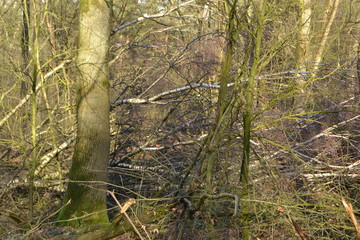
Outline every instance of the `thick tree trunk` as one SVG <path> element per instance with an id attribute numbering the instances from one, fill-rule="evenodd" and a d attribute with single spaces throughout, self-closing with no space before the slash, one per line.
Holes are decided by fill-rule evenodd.
<path id="1" fill-rule="evenodd" d="M 92 224 L 107 223 L 108 219 L 106 209 L 106 190 L 107 172 L 110 140 L 109 133 L 109 101 L 108 88 L 109 84 L 108 79 L 108 42 L 110 30 L 110 10 L 105 0 L 80 0 L 80 33 L 78 43 L 79 50 L 77 62 L 78 68 L 77 132 L 77 136 L 70 175 L 70 180 L 65 198 L 65 205 L 59 216 L 59 220 L 67 220 L 71 219 L 71 221 L 59 222 L 63 225 L 79 226 Z"/>

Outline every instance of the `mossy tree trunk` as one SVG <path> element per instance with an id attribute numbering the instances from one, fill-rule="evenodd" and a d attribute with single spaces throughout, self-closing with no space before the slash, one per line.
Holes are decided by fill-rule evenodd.
<path id="1" fill-rule="evenodd" d="M 110 139 L 109 119 L 108 68 L 108 50 L 110 27 L 110 9 L 105 0 L 80 0 L 80 21 L 78 45 L 78 56 L 77 61 L 78 73 L 77 77 L 78 85 L 77 114 L 77 138 L 74 151 L 70 173 L 70 180 L 64 201 L 65 205 L 59 214 L 60 225 L 68 225 L 76 227 L 93 224 L 105 223 L 109 222 L 106 210 L 106 189 L 107 173 Z"/>
<path id="2" fill-rule="evenodd" d="M 235 24 L 237 0 L 232 3 L 226 3 L 225 8 L 229 16 L 226 28 L 227 38 L 225 51 L 222 57 L 223 59 L 223 64 L 221 69 L 219 78 L 220 80 L 220 86 L 217 103 L 216 124 L 209 135 L 205 149 L 205 153 L 204 158 L 205 162 L 202 167 L 202 176 L 206 183 L 206 187 L 209 192 L 212 192 L 213 184 L 213 176 L 214 168 L 218 162 L 218 151 L 220 147 L 220 144 L 224 137 L 226 131 L 230 124 L 231 120 L 230 116 L 234 106 L 229 103 L 233 100 L 226 95 L 228 95 L 227 86 L 230 80 L 230 73 L 233 56 L 236 30 Z"/>
<path id="3" fill-rule="evenodd" d="M 249 70 L 247 83 L 245 87 L 245 97 L 246 101 L 244 105 L 243 120 L 243 155 L 240 174 L 240 180 L 242 188 L 241 193 L 241 199 L 246 200 L 250 198 L 249 175 L 249 171 L 251 148 L 251 144 L 250 144 L 252 132 L 251 131 L 253 121 L 255 117 L 254 112 L 254 98 L 256 90 L 256 84 L 255 79 L 261 69 L 261 55 L 262 47 L 263 29 L 265 22 L 265 15 L 267 4 L 267 0 L 260 0 L 259 2 L 253 3 L 252 8 L 257 17 L 256 20 L 257 22 L 254 31 L 251 36 L 252 52 L 251 60 Z M 247 240 L 251 238 L 250 233 L 250 205 L 248 201 L 243 201 L 241 205 L 242 239 Z"/>

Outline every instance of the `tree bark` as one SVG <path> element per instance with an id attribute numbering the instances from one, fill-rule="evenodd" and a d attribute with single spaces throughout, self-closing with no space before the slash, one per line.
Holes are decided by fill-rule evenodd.
<path id="1" fill-rule="evenodd" d="M 252 55 L 250 71 L 245 89 L 245 97 L 246 101 L 244 105 L 243 122 L 243 154 L 240 172 L 241 194 L 241 199 L 250 199 L 250 189 L 249 185 L 250 181 L 250 173 L 249 169 L 250 163 L 252 130 L 251 130 L 254 118 L 254 94 L 256 91 L 256 85 L 255 78 L 260 72 L 263 31 L 265 20 L 267 0 L 260 0 L 259 2 L 253 5 L 254 13 L 257 17 L 257 26 L 252 35 L 251 41 L 252 45 Z M 250 203 L 245 201 L 241 203 L 240 215 L 241 213 L 242 233 L 242 240 L 248 240 L 251 238 L 250 225 Z"/>
<path id="2" fill-rule="evenodd" d="M 298 40 L 297 57 L 298 71 L 303 72 L 308 68 L 309 62 L 309 54 L 310 40 L 311 20 L 311 16 L 312 12 L 311 7 L 311 0 L 299 0 L 299 25 Z M 299 77 L 300 84 L 303 83 L 303 79 Z"/>
<path id="3" fill-rule="evenodd" d="M 29 43 L 30 35 L 29 31 L 30 19 L 30 0 L 22 0 L 22 7 L 23 21 L 22 32 L 21 43 L 23 62 L 23 70 L 26 76 L 28 76 L 29 72 L 29 67 L 28 69 L 29 61 Z M 20 95 L 22 99 L 26 94 L 27 92 L 27 85 L 26 81 L 24 76 L 24 78 L 21 82 L 21 90 Z"/>
<path id="4" fill-rule="evenodd" d="M 360 41 L 358 41 L 357 54 L 357 78 L 358 84 L 357 88 L 358 86 L 357 93 L 355 95 L 355 104 L 356 102 L 359 110 L 360 108 Z"/>
<path id="5" fill-rule="evenodd" d="M 78 72 L 77 76 L 78 86 L 77 113 L 77 136 L 69 178 L 70 178 L 65 198 L 65 205 L 59 214 L 60 225 L 68 225 L 76 227 L 94 224 L 108 223 L 108 218 L 106 210 L 106 190 L 107 172 L 110 142 L 109 113 L 109 99 L 108 88 L 109 84 L 108 77 L 108 49 L 110 30 L 110 9 L 105 0 L 80 0 L 80 21 L 78 45 L 79 51 L 77 61 Z"/>
<path id="6" fill-rule="evenodd" d="M 321 42 L 317 52 L 314 58 L 314 66 L 312 75 L 315 77 L 316 73 L 319 69 L 325 50 L 325 47 L 330 33 L 331 27 L 335 19 L 336 14 L 339 6 L 340 0 L 332 0 L 334 1 L 329 1 L 326 12 L 327 12 L 331 13 L 328 19 L 326 19 L 326 23 L 322 36 Z"/>

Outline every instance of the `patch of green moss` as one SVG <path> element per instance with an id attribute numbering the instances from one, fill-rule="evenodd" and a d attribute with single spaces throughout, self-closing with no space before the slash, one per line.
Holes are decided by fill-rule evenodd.
<path id="1" fill-rule="evenodd" d="M 81 11 L 83 14 L 87 13 L 90 9 L 92 7 L 97 9 L 106 10 L 107 5 L 104 0 L 80 0 L 80 7 Z"/>
<path id="2" fill-rule="evenodd" d="M 81 148 L 74 151 L 73 162 L 70 173 L 70 177 L 71 181 L 68 186 L 67 193 L 65 197 L 65 204 L 58 217 L 59 222 L 58 225 L 63 226 L 70 226 L 76 228 L 96 224 L 105 224 L 109 222 L 108 216 L 106 210 L 106 197 L 102 194 L 104 194 L 101 189 L 97 190 L 91 186 L 87 186 L 99 177 L 90 171 L 85 171 L 90 155 L 79 154 L 79 152 L 90 152 L 80 147 Z"/>
<path id="3" fill-rule="evenodd" d="M 81 204 L 71 204 L 71 203 L 67 205 L 61 210 L 58 218 L 59 222 L 56 224 L 59 226 L 70 226 L 76 228 L 93 225 L 98 224 L 108 224 L 109 222 L 108 216 L 106 211 L 102 211 L 107 207 L 100 207 L 105 203 L 102 201 L 81 201 Z M 92 211 L 88 213 L 86 210 Z"/>
<path id="4" fill-rule="evenodd" d="M 110 84 L 108 80 L 104 80 L 103 82 L 102 80 L 102 86 L 105 88 L 109 88 Z"/>

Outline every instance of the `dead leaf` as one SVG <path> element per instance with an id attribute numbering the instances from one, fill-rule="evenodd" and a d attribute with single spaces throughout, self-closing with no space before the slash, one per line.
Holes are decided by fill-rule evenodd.
<path id="1" fill-rule="evenodd" d="M 277 211 L 282 213 L 286 212 L 285 211 L 284 207 L 280 206 L 277 206 Z"/>
<path id="2" fill-rule="evenodd" d="M 302 240 L 309 240 L 308 236 L 305 233 L 302 229 L 299 224 L 297 224 L 290 216 L 290 219 L 296 231 Z"/>

